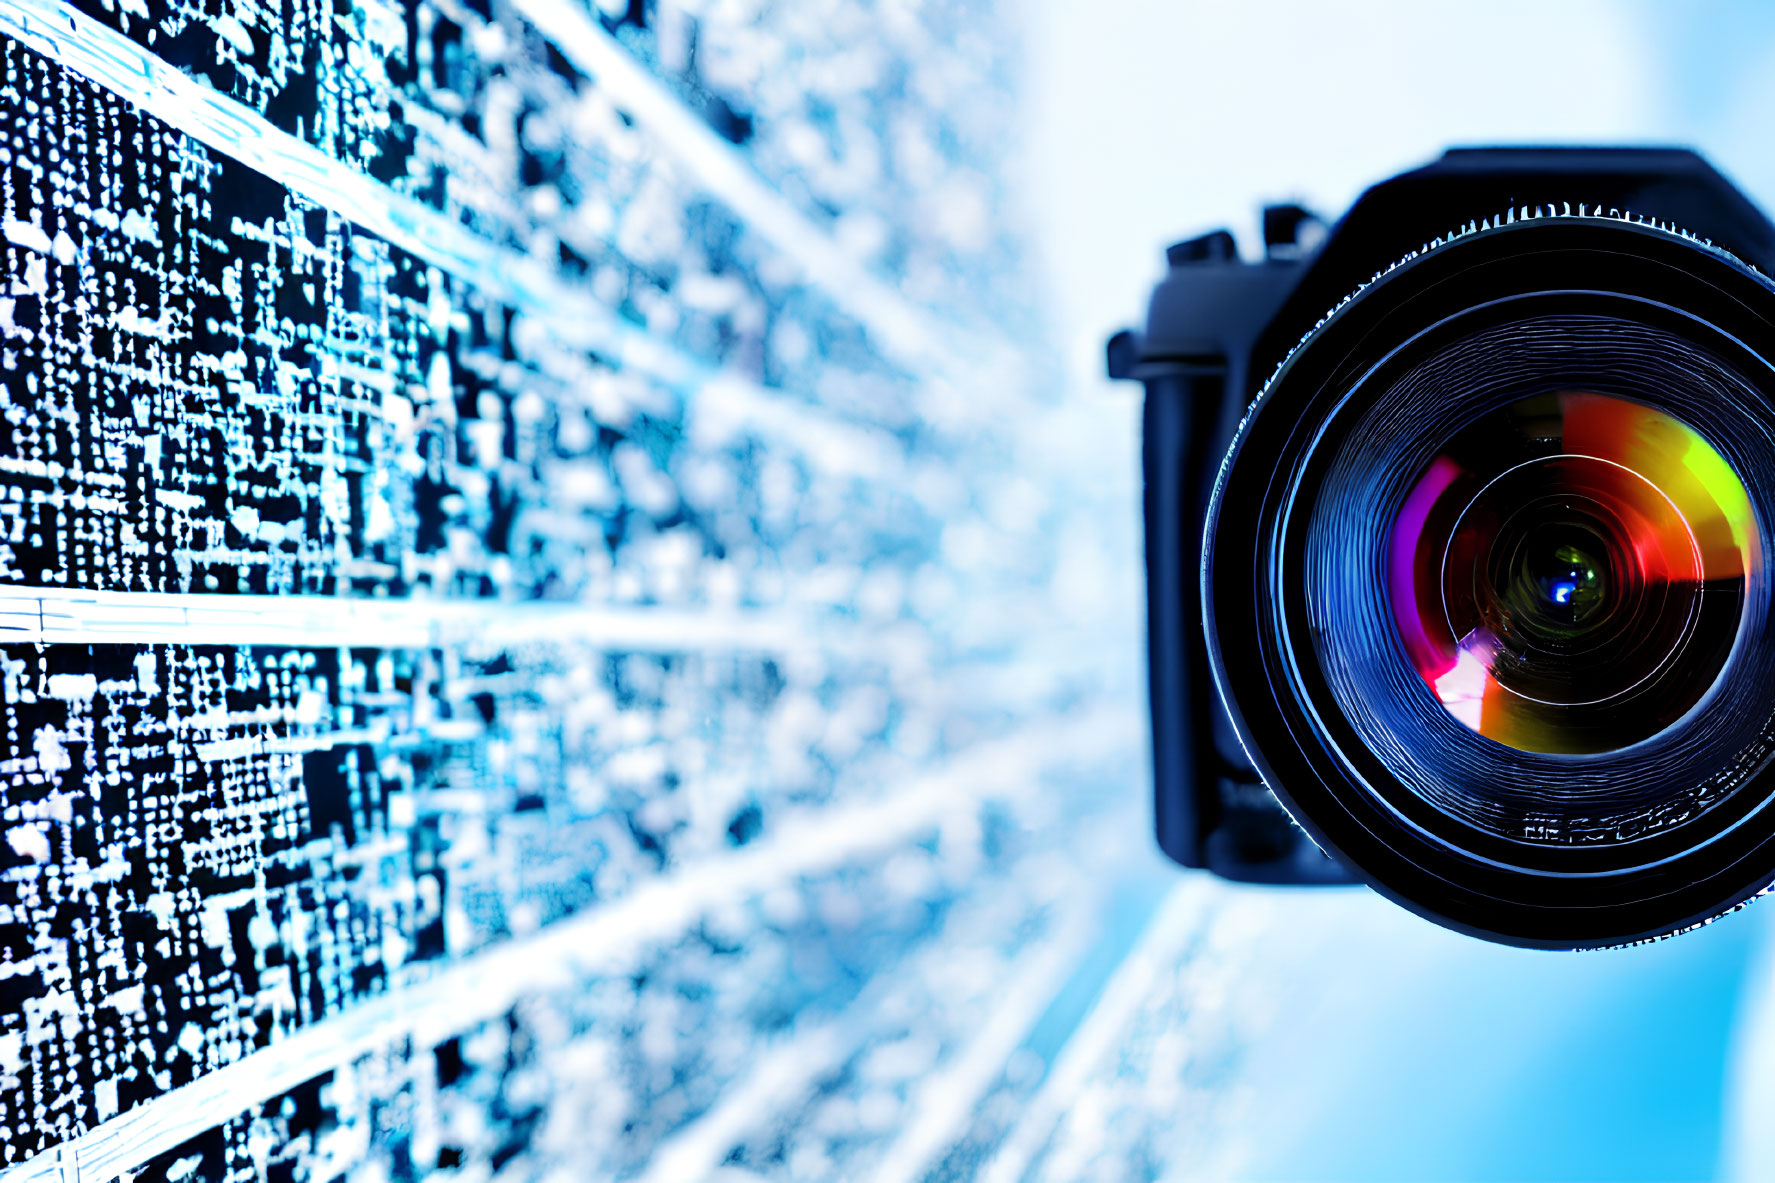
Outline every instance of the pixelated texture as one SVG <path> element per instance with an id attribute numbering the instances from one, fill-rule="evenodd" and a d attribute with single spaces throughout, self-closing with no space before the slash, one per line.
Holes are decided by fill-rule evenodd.
<path id="1" fill-rule="evenodd" d="M 120 95 L 129 71 L 90 77 L 11 37 L 0 41 L 0 670 L 0 1162 L 40 1179 L 77 1157 L 83 1179 L 311 1179 L 958 1176 L 991 1159 L 1053 1055 L 1025 1037 L 1065 1020 L 1071 978 L 1098 945 L 1106 890 L 1145 829 L 1134 806 L 1140 734 L 1124 704 L 1135 651 L 1068 608 L 1069 540 L 1101 531 L 1102 497 L 1031 478 L 1026 443 L 1053 408 L 1023 243 L 1004 209 L 1016 38 L 1009 15 L 971 5 L 668 3 L 561 8 L 630 59 L 715 148 L 634 116 L 533 23 L 542 0 L 291 0 L 281 6 L 174 0 L 43 1 L 196 80 L 269 138 L 279 132 L 442 220 L 378 236 L 292 177 L 259 171 Z M 908 350 L 854 289 L 808 273 L 786 232 L 853 264 L 958 347 L 952 373 Z M 511 275 L 436 261 L 437 226 L 532 266 L 579 304 L 511 299 Z M 685 153 L 740 161 L 789 211 L 762 230 L 710 188 Z M 606 340 L 645 341 L 646 364 L 586 337 L 590 307 Z"/>

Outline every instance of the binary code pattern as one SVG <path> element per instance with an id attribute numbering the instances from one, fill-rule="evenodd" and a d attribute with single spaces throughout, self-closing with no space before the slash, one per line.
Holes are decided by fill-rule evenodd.
<path id="1" fill-rule="evenodd" d="M 684 1178 L 967 1175 L 1005 1144 L 1066 1032 L 1106 917 L 1151 911 L 1104 889 L 1141 828 L 1129 815 L 1138 730 L 1098 698 L 1123 669 L 1049 594 L 1072 578 L 1057 539 L 1094 531 L 1091 494 L 1045 490 L 1022 472 L 1021 433 L 1046 413 L 1019 240 L 998 218 L 1012 66 L 1008 21 L 969 6 L 642 4 L 583 9 L 575 0 L 293 0 L 279 8 L 204 0 L 18 0 L 0 12 L 0 216 L 8 281 L 0 310 L 0 1159 L 0 1179 Z"/>

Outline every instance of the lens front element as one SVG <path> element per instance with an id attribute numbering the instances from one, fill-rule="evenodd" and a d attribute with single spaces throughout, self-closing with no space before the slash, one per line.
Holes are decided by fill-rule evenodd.
<path id="1" fill-rule="evenodd" d="M 1624 748 L 1659 733 L 1695 706 L 1718 678 L 1739 627 L 1746 578 L 1761 567 L 1747 492 L 1724 459 L 1697 431 L 1666 412 L 1626 399 L 1578 390 L 1519 399 L 1459 429 L 1413 484 L 1393 524 L 1388 550 L 1388 586 L 1401 640 L 1426 688 L 1451 715 L 1480 735 L 1522 751 L 1581 754 Z"/>
<path id="2" fill-rule="evenodd" d="M 1342 417 L 1303 532 L 1296 619 L 1284 619 L 1285 638 L 1307 640 L 1335 713 L 1318 716 L 1351 729 L 1339 752 L 1382 763 L 1392 805 L 1465 846 L 1469 828 L 1517 842 L 1629 854 L 1623 844 L 1682 828 L 1726 798 L 1765 752 L 1760 736 L 1775 718 L 1766 687 L 1775 671 L 1775 647 L 1762 642 L 1771 601 L 1758 496 L 1743 473 L 1775 473 L 1775 464 L 1734 462 L 1771 445 L 1752 417 L 1752 388 L 1738 368 L 1663 328 L 1616 319 L 1556 316 L 1512 321 L 1402 355 L 1371 403 Z"/>
<path id="3" fill-rule="evenodd" d="M 1766 569 L 1775 541 L 1775 283 L 1698 240 L 1655 226 L 1576 213 L 1471 228 L 1381 273 L 1301 339 L 1250 410 L 1218 479 L 1203 563 L 1204 621 L 1212 672 L 1241 745 L 1282 804 L 1320 846 L 1393 899 L 1439 922 L 1502 941 L 1561 948 L 1625 943 L 1679 931 L 1745 901 L 1775 882 L 1775 580 Z"/>

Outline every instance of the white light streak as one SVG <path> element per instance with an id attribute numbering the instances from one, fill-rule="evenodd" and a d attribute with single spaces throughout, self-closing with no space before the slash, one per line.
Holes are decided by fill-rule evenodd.
<path id="1" fill-rule="evenodd" d="M 887 1150 L 873 1178 L 875 1183 L 918 1183 L 939 1165 L 943 1154 L 959 1140 L 978 1111 L 981 1098 L 1004 1072 L 1007 1061 L 1076 969 L 1095 936 L 1085 916 L 1075 913 L 1067 928 L 1043 941 L 1028 957 L 1007 988 L 995 1001 L 991 1014 L 977 1035 L 947 1064 L 931 1076 L 915 1094 L 908 1124 Z"/>
<path id="2" fill-rule="evenodd" d="M 638 1183 L 671 1183 L 708 1178 L 745 1134 L 771 1115 L 805 1097 L 819 1077 L 837 1068 L 864 1034 L 842 1020 L 810 1027 L 764 1051 L 750 1074 L 729 1087 L 722 1101 L 655 1151 Z"/>
<path id="3" fill-rule="evenodd" d="M 0 586 L 0 643 L 271 645 L 310 648 L 354 647 L 423 648 L 475 640 L 492 644 L 545 640 L 581 643 L 621 652 L 766 651 L 845 641 L 842 630 L 833 638 L 831 624 L 786 613 L 683 609 L 541 601 L 513 602 L 484 599 L 373 599 L 318 596 L 86 591 L 43 587 Z"/>
<path id="4" fill-rule="evenodd" d="M 967 367 L 928 314 L 870 273 L 823 230 L 766 182 L 734 147 L 722 139 L 611 37 L 576 0 L 514 0 L 513 8 L 553 42 L 566 59 L 589 76 L 614 102 L 668 147 L 697 182 L 800 268 L 803 276 L 870 332 L 878 344 L 914 372 L 964 373 Z"/>
<path id="5" fill-rule="evenodd" d="M 393 190 L 276 127 L 249 108 L 176 69 L 132 41 L 59 0 L 10 0 L 0 6 L 0 30 L 208 147 L 264 174 L 299 196 L 339 215 L 521 312 L 547 322 L 561 340 L 593 352 L 688 395 L 709 387 L 713 397 L 729 399 L 728 414 L 743 416 L 763 405 L 794 412 L 796 428 L 788 442 L 821 466 L 877 479 L 897 469 L 904 459 L 889 433 L 848 423 L 736 375 L 715 370 L 621 320 L 591 294 L 532 257 L 493 244 L 451 218 Z"/>
<path id="6" fill-rule="evenodd" d="M 1084 1019 L 1066 1042 L 1034 1097 L 983 1173 L 981 1183 L 1019 1183 L 1050 1138 L 1066 1110 L 1095 1069 L 1117 1045 L 1160 974 L 1174 968 L 1203 929 L 1219 887 L 1210 880 L 1196 876 L 1173 887 L 1149 920 L 1135 947 L 1117 968 Z"/>
<path id="7" fill-rule="evenodd" d="M 624 897 L 447 966 L 425 981 L 392 989 L 117 1116 L 1 1174 L 0 1183 L 103 1183 L 139 1169 L 152 1158 L 300 1084 L 404 1039 L 428 1048 L 505 1012 L 527 995 L 572 986 L 684 931 L 710 909 L 883 853 L 931 831 L 947 817 L 977 812 L 986 801 L 1015 799 L 1035 792 L 1043 774 L 1056 766 L 1090 765 L 1141 740 L 1137 720 L 1118 712 L 1054 722 L 975 748 L 891 795 L 786 819 L 763 841 L 642 885 Z M 983 1054 L 953 1086 L 969 1087 L 985 1061 Z"/>

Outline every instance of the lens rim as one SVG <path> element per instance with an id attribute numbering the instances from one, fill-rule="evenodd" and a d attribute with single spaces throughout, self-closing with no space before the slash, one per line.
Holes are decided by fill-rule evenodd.
<path id="1" fill-rule="evenodd" d="M 1620 944 L 1668 934 L 1715 917 L 1762 890 L 1775 876 L 1775 825 L 1763 814 L 1775 796 L 1775 778 L 1766 759 L 1707 815 L 1711 820 L 1624 863 L 1618 850 L 1561 849 L 1553 862 L 1467 836 L 1434 835 L 1396 806 L 1412 795 L 1371 753 L 1338 751 L 1323 707 L 1330 697 L 1298 690 L 1312 682 L 1311 650 L 1300 656 L 1289 643 L 1301 627 L 1281 578 L 1300 569 L 1300 492 L 1328 462 L 1327 423 L 1346 398 L 1374 398 L 1381 384 L 1363 382 L 1410 343 L 1466 335 L 1484 326 L 1548 312 L 1600 312 L 1668 326 L 1729 360 L 1762 398 L 1757 412 L 1775 423 L 1775 366 L 1745 342 L 1775 340 L 1775 293 L 1768 281 L 1722 252 L 1662 227 L 1614 218 L 1548 216 L 1479 230 L 1448 240 L 1384 274 L 1320 324 L 1289 357 L 1249 412 L 1222 467 L 1206 525 L 1202 577 L 1210 668 L 1241 742 L 1271 789 L 1313 838 L 1374 887 L 1410 910 L 1459 931 L 1511 944 L 1565 948 Z M 1391 780 L 1396 791 L 1378 798 L 1366 782 Z"/>

